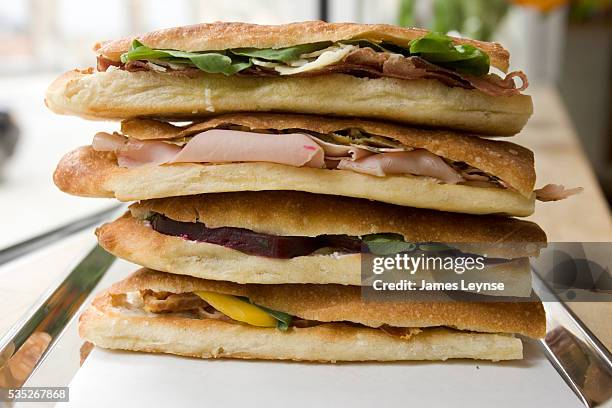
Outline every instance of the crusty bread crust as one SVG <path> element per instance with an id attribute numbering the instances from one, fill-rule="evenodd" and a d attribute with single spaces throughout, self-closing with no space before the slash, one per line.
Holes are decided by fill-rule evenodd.
<path id="1" fill-rule="evenodd" d="M 239 283 L 272 284 L 295 283 L 337 284 L 358 286 L 362 284 L 360 254 L 302 256 L 289 259 L 279 259 L 250 255 L 223 246 L 201 242 L 194 242 L 178 237 L 161 234 L 154 230 L 143 221 L 133 218 L 129 212 L 113 222 L 105 224 L 96 230 L 98 241 L 104 249 L 116 256 L 145 267 L 175 274 L 185 275 L 206 279 L 229 281 Z M 486 270 L 477 272 L 486 274 L 488 281 L 496 281 L 504 284 L 504 294 L 508 296 L 526 297 L 531 295 L 531 270 L 528 258 L 519 258 L 511 262 L 489 265 Z M 435 281 L 431 271 L 419 271 L 414 280 Z M 495 248 L 486 254 L 492 257 L 497 256 L 514 255 L 501 246 L 497 252 Z M 499 292 L 480 292 L 483 294 L 499 296 Z M 511 245 L 509 249 L 524 249 L 519 245 Z M 467 279 L 477 279 L 476 276 L 468 274 Z"/>
<path id="2" fill-rule="evenodd" d="M 360 78 L 343 74 L 333 74 L 308 77 L 269 77 L 227 76 L 202 72 L 177 72 L 159 73 L 151 71 L 130 72 L 123 70 L 110 70 L 105 72 L 71 71 L 59 77 L 48 89 L 45 102 L 55 113 L 75 115 L 90 119 L 125 119 L 144 116 L 178 119 L 191 119 L 229 112 L 283 112 L 380 119 L 422 126 L 453 129 L 480 134 L 508 136 L 519 133 L 533 112 L 531 97 L 526 95 L 502 96 L 491 96 L 477 90 L 449 87 L 434 79 L 406 80 L 385 77 L 376 79 Z"/>
<path id="3" fill-rule="evenodd" d="M 389 335 L 380 330 L 339 323 L 330 323 L 308 328 L 293 328 L 286 332 L 271 328 L 262 328 L 210 319 L 191 319 L 174 315 L 147 316 L 112 307 L 109 293 L 102 293 L 79 318 L 79 332 L 82 338 L 104 348 L 173 354 L 203 358 L 229 358 L 328 362 L 355 361 L 445 360 L 452 358 L 466 358 L 498 361 L 522 358 L 522 340 L 509 335 L 462 332 L 443 328 L 424 329 L 422 332 L 405 339 Z"/>
<path id="4" fill-rule="evenodd" d="M 545 314 L 541 302 L 466 302 L 460 301 L 438 302 L 412 301 L 388 302 L 362 301 L 360 287 L 337 285 L 289 284 L 273 285 L 239 284 L 228 282 L 199 279 L 188 276 L 170 274 L 146 269 L 140 269 L 126 279 L 115 284 L 108 291 L 117 294 L 147 289 L 177 293 L 200 291 L 210 291 L 248 297 L 256 304 L 306 319 L 324 322 L 334 322 L 345 321 L 362 324 L 371 327 L 379 327 L 385 324 L 397 327 L 424 327 L 445 326 L 463 330 L 493 333 L 516 333 L 535 338 L 543 337 L 545 333 Z"/>
<path id="5" fill-rule="evenodd" d="M 109 178 L 118 173 L 123 173 L 122 169 L 118 167 L 116 157 L 114 153 L 106 152 L 97 152 L 93 150 L 91 146 L 83 146 L 64 155 L 53 174 L 53 179 L 56 186 L 62 191 L 70 194 L 87 197 L 112 198 L 114 194 L 112 190 L 108 190 L 105 186 Z"/>
<path id="6" fill-rule="evenodd" d="M 180 127 L 165 122 L 148 119 L 135 119 L 123 121 L 121 125 L 122 133 L 130 137 L 142 140 L 180 138 L 194 135 L 207 130 L 230 125 L 238 125 L 256 131 L 272 129 L 297 131 L 304 130 L 326 134 L 349 129 L 360 129 L 368 134 L 389 137 L 409 147 L 425 149 L 439 156 L 455 161 L 464 162 L 497 177 L 520 192 L 528 198 L 532 193 L 536 179 L 533 154 L 530 150 L 510 142 L 479 138 L 445 130 L 419 129 L 386 122 L 336 118 L 310 115 L 259 113 L 223 114 L 197 123 Z"/>
<path id="7" fill-rule="evenodd" d="M 128 51 L 134 38 L 152 48 L 188 51 L 205 51 L 247 47 L 262 48 L 280 48 L 303 44 L 327 41 L 333 42 L 351 39 L 366 39 L 374 41 L 385 41 L 406 47 L 410 40 L 422 37 L 430 31 L 416 28 L 406 28 L 384 24 L 331 23 L 320 21 L 308 21 L 281 25 L 262 25 L 234 22 L 220 22 L 201 24 L 165 29 L 117 40 L 97 43 L 94 48 L 97 54 L 115 61 L 119 61 L 120 55 Z M 509 53 L 499 44 L 459 38 L 453 38 L 454 44 L 472 44 L 489 54 L 492 65 L 506 72 L 509 64 Z"/>
<path id="8" fill-rule="evenodd" d="M 430 178 L 406 175 L 379 177 L 343 170 L 331 170 L 289 166 L 271 163 L 235 163 L 214 165 L 197 164 L 147 165 L 129 169 L 119 167 L 112 155 L 98 153 L 88 146 L 69 153 L 60 161 L 54 175 L 55 184 L 63 191 L 75 195 L 95 197 L 115 197 L 122 201 L 132 201 L 207 193 L 240 191 L 291 190 L 368 199 L 406 206 L 472 214 L 502 214 L 520 216 L 527 216 L 533 213 L 535 195 L 527 198 L 518 193 L 507 189 L 441 184 Z"/>

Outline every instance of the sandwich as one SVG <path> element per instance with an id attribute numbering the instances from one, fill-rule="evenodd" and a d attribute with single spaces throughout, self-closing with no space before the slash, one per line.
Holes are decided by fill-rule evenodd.
<path id="1" fill-rule="evenodd" d="M 545 334 L 545 316 L 541 302 L 402 302 L 363 302 L 358 287 L 334 285 L 242 285 L 226 282 L 212 281 L 142 269 L 97 296 L 88 310 L 80 317 L 79 330 L 81 337 L 103 348 L 174 354 L 204 358 L 232 358 L 331 362 L 356 361 L 443 360 L 454 358 L 464 358 L 499 361 L 522 358 L 522 342 L 516 335 L 538 338 Z"/>
<path id="2" fill-rule="evenodd" d="M 91 145 L 71 151 L 60 161 L 54 176 L 55 183 L 61 190 L 74 195 L 94 197 L 115 197 L 123 202 L 215 192 L 289 190 L 370 199 L 398 205 L 472 214 L 498 214 L 524 216 L 532 214 L 538 190 L 534 191 L 535 177 L 533 152 L 510 142 L 485 139 L 439 130 L 422 130 L 390 123 L 316 116 L 262 113 L 222 114 L 199 122 L 179 125 L 151 119 L 134 119 L 121 122 L 121 133 L 96 133 Z M 573 191 L 561 189 L 545 199 L 561 199 Z"/>
<path id="3" fill-rule="evenodd" d="M 538 255 L 541 248 L 546 247 L 546 235 L 535 223 L 515 219 L 490 216 L 476 216 L 417 209 L 343 197 L 330 197 L 298 192 L 259 192 L 220 193 L 149 200 L 133 204 L 125 215 L 98 228 L 96 232 L 100 245 L 112 254 L 145 267 L 171 273 L 213 280 L 260 284 L 300 283 L 358 285 L 366 284 L 365 267 L 362 263 L 362 253 L 387 254 L 389 249 L 408 250 L 417 257 L 417 245 L 436 243 L 442 245 L 427 248 L 429 257 L 439 253 L 455 256 L 480 255 L 485 256 L 486 278 L 504 283 L 507 287 L 504 296 L 528 296 L 531 292 L 531 278 L 528 257 Z M 475 281 L 479 277 L 468 277 Z"/>
<path id="4" fill-rule="evenodd" d="M 507 74 L 510 53 L 498 44 L 451 37 L 418 29 L 391 26 L 312 21 L 283 25 L 259 25 L 239 23 L 213 23 L 167 29 L 95 45 L 97 68 L 70 71 L 59 77 L 47 90 L 46 105 L 55 112 L 93 119 L 122 119 L 145 116 L 184 119 L 229 112 L 270 111 L 383 119 L 423 126 L 450 128 L 479 134 L 509 136 L 519 132 L 532 113 L 532 99 L 521 93 L 528 85 L 526 75 L 520 71 Z"/>

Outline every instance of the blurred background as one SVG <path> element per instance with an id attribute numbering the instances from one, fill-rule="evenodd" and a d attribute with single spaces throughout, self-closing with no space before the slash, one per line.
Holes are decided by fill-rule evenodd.
<path id="1" fill-rule="evenodd" d="M 77 0 L 13 0 L 0 2 L 0 194 L 0 249 L 110 206 L 112 201 L 73 198 L 57 191 L 51 180 L 53 169 L 62 155 L 78 145 L 88 144 L 96 131 L 116 129 L 116 124 L 90 122 L 75 118 L 54 115 L 43 106 L 44 90 L 57 74 L 69 69 L 95 65 L 95 57 L 90 47 L 96 42 L 165 27 L 221 20 L 277 24 L 286 22 L 317 19 L 421 26 L 444 32 L 503 43 L 511 52 L 511 68 L 524 70 L 532 83 L 528 93 L 552 89 L 562 102 L 551 117 L 562 121 L 551 132 L 575 132 L 608 199 L 612 198 L 612 113 L 610 104 L 612 67 L 612 0 L 300 0 L 232 0 L 226 1 L 204 0 L 106 0 L 102 2 L 88 2 Z M 539 112 L 550 108 L 546 102 L 535 107 Z M 559 162 L 558 166 L 572 166 L 571 162 Z M 553 143 L 545 148 L 554 151 L 557 146 Z M 539 185 L 554 180 L 540 180 Z"/>

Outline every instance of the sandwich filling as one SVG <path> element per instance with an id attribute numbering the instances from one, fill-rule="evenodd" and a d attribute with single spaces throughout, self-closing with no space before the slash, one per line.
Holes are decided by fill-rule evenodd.
<path id="1" fill-rule="evenodd" d="M 362 236 L 336 235 L 327 234 L 312 237 L 306 236 L 286 236 L 272 235 L 243 228 L 231 227 L 223 227 L 211 228 L 200 222 L 189 222 L 177 221 L 158 213 L 151 213 L 146 220 L 147 225 L 157 232 L 163 234 L 182 238 L 187 240 L 218 245 L 233 249 L 251 255 L 281 259 L 289 259 L 300 256 L 321 255 L 328 255 L 333 254 L 337 256 L 364 252 L 380 255 L 390 255 L 401 252 L 409 252 L 415 257 L 421 254 L 435 255 L 442 257 L 458 257 L 467 256 L 463 252 L 446 244 L 426 242 L 406 242 L 402 234 L 390 233 L 367 234 Z M 502 258 L 485 257 L 483 262 L 487 265 L 492 265 L 510 261 Z"/>
<path id="2" fill-rule="evenodd" d="M 464 184 L 482 187 L 512 188 L 498 178 L 462 162 L 451 161 L 434 154 L 425 149 L 413 149 L 389 138 L 373 135 L 367 135 L 356 129 L 329 134 L 318 134 L 299 131 L 287 133 L 264 133 L 245 131 L 237 129 L 211 129 L 189 137 L 167 140 L 139 140 L 118 135 L 101 132 L 95 135 L 92 145 L 95 151 L 111 151 L 116 154 L 119 166 L 130 168 L 150 164 L 158 165 L 180 163 L 208 163 L 265 162 L 282 164 L 290 166 L 335 170 L 346 170 L 380 177 L 405 174 L 429 177 L 446 184 Z"/>
<path id="3" fill-rule="evenodd" d="M 260 162 L 274 163 L 297 167 L 333 170 L 345 170 L 380 177 L 396 175 L 407 175 L 427 177 L 439 183 L 468 185 L 475 187 L 507 189 L 517 191 L 513 186 L 496 176 L 461 161 L 455 161 L 436 155 L 425 149 L 406 146 L 388 137 L 368 134 L 356 128 L 325 134 L 297 129 L 285 131 L 275 130 L 265 130 L 252 131 L 238 125 L 231 125 L 226 128 L 210 129 L 196 134 L 175 139 L 149 140 L 140 140 L 115 133 L 100 132 L 95 135 L 92 144 L 93 149 L 100 152 L 114 152 L 120 167 L 131 168 L 147 165 L 165 165 L 183 163 L 203 163 L 214 164 Z M 546 201 L 557 201 L 581 192 L 582 188 L 566 189 L 560 185 L 548 185 L 535 191 L 537 200 Z"/>
<path id="4" fill-rule="evenodd" d="M 180 293 L 175 293 L 147 289 L 120 294 L 111 294 L 112 306 L 133 313 L 142 313 L 152 316 L 177 316 L 193 319 L 211 319 L 236 324 L 240 324 L 271 329 L 275 328 L 283 332 L 296 328 L 304 328 L 331 323 L 305 319 L 255 304 L 248 297 L 230 295 L 208 291 L 200 291 Z M 407 327 L 398 327 L 383 325 L 372 329 L 378 329 L 391 336 L 407 340 L 423 331 L 421 328 Z M 336 322 L 359 327 L 371 328 L 362 324 L 349 322 Z"/>
<path id="5" fill-rule="evenodd" d="M 434 79 L 448 86 L 475 89 L 494 96 L 510 96 L 519 94 L 529 86 L 526 76 L 522 71 L 512 72 L 503 78 L 490 72 L 490 59 L 488 54 L 475 46 L 467 44 L 455 45 L 450 37 L 439 33 L 430 33 L 403 46 L 388 42 L 358 39 L 335 42 L 329 41 L 276 49 L 238 48 L 223 50 L 203 50 L 199 52 L 151 48 L 137 40 L 133 41 L 131 49 L 122 55 L 120 61 L 114 61 L 98 55 L 98 71 L 105 71 L 112 67 L 130 71 L 180 72 L 199 71 L 229 75 L 264 76 L 308 76 L 338 73 L 361 77 L 373 78 L 388 77 L 408 80 L 421 79 Z M 514 78 L 520 78 L 520 88 L 516 84 Z"/>

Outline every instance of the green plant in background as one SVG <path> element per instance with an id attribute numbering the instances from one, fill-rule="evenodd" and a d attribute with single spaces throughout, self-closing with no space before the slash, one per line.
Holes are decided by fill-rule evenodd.
<path id="1" fill-rule="evenodd" d="M 491 40 L 493 33 L 507 12 L 509 6 L 507 0 L 432 0 L 433 19 L 427 27 L 435 31 L 445 33 L 452 31 L 456 31 L 467 37 L 487 41 Z M 415 3 L 419 0 L 402 0 L 400 5 L 399 24 L 403 26 L 413 26 L 417 20 L 415 13 Z"/>
<path id="2" fill-rule="evenodd" d="M 582 22 L 594 19 L 609 17 L 612 12 L 612 0 L 573 0 L 570 4 L 570 17 L 572 21 L 578 22 Z"/>
<path id="3" fill-rule="evenodd" d="M 401 0 L 400 5 L 398 24 L 404 27 L 413 27 L 417 25 L 414 13 L 415 0 Z"/>

